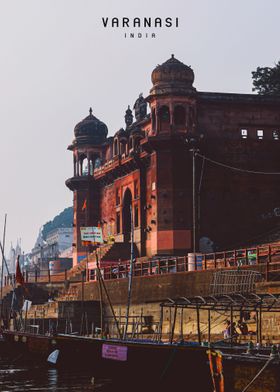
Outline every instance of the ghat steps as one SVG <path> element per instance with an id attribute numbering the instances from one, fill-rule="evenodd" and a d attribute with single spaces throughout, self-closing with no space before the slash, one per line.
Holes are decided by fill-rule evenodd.
<path id="1" fill-rule="evenodd" d="M 67 277 L 68 275 L 68 280 L 72 282 L 76 281 L 80 281 L 82 277 L 82 272 L 86 270 L 88 263 L 95 262 L 97 257 L 100 263 L 105 262 L 109 264 L 110 262 L 113 264 L 120 261 L 126 261 L 130 259 L 131 255 L 131 243 L 127 242 L 114 242 L 116 243 L 106 245 L 102 247 L 97 250 L 97 256 L 95 252 L 90 254 L 85 258 L 78 264 L 70 270 L 68 272 Z M 133 244 L 133 251 L 136 258 L 139 255 L 138 250 L 135 244 Z"/>

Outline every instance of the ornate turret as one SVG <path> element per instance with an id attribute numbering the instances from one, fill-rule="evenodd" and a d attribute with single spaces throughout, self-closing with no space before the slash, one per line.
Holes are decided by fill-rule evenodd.
<path id="1" fill-rule="evenodd" d="M 135 111 L 135 115 L 136 121 L 140 121 L 146 117 L 147 113 L 147 103 L 142 93 L 141 93 L 135 103 L 133 108 Z"/>
<path id="2" fill-rule="evenodd" d="M 89 115 L 80 122 L 75 126 L 74 131 L 75 137 L 74 144 L 86 144 L 99 145 L 105 143 L 108 132 L 107 126 L 101 121 L 95 117 L 92 113 L 92 107 L 89 110 Z"/>
<path id="3" fill-rule="evenodd" d="M 128 109 L 126 111 L 125 118 L 125 122 L 127 129 L 133 122 L 133 117 L 132 110 L 131 110 L 129 105 L 128 104 Z"/>
<path id="4" fill-rule="evenodd" d="M 188 66 L 183 63 L 175 58 L 172 53 L 172 57 L 162 64 L 157 66 L 153 71 L 151 77 L 153 85 L 152 89 L 150 90 L 150 94 L 153 95 L 158 94 L 156 95 L 175 93 L 184 94 L 188 94 L 194 92 L 195 88 L 193 87 L 194 77 L 194 73 L 190 66 Z"/>
<path id="5" fill-rule="evenodd" d="M 80 228 L 86 226 L 97 226 L 100 216 L 100 207 L 99 202 L 100 194 L 99 187 L 94 178 L 94 169 L 99 168 L 102 162 L 106 145 L 108 130 L 106 125 L 92 114 L 92 110 L 90 107 L 89 115 L 76 125 L 74 129 L 75 138 L 73 143 L 67 148 L 73 152 L 73 176 L 66 181 L 67 186 L 74 194 L 74 207 L 73 252 L 73 265 L 75 265 L 87 255 L 87 249 L 81 239 Z"/>

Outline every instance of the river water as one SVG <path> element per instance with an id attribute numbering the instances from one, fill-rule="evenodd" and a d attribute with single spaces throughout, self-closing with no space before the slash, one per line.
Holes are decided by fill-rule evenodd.
<path id="1" fill-rule="evenodd" d="M 0 392 L 13 391 L 88 391 L 111 392 L 116 391 L 109 379 L 99 380 L 93 379 L 92 375 L 89 370 L 85 371 L 81 370 L 77 371 L 73 370 L 49 368 L 48 366 L 37 366 L 25 364 L 9 363 L 4 359 L 0 359 Z"/>

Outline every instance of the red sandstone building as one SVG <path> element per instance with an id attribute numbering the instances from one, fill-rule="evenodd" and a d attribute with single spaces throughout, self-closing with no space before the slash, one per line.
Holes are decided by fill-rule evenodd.
<path id="1" fill-rule="evenodd" d="M 193 87 L 194 73 L 192 69 L 173 57 L 152 71 L 152 87 L 147 98 L 139 96 L 134 105 L 134 115 L 128 106 L 125 115 L 125 127 L 117 131 L 113 137 L 108 137 L 108 127 L 93 115 L 91 109 L 89 116 L 76 125 L 74 142 L 67 148 L 73 152 L 74 175 L 65 183 L 74 193 L 74 265 L 86 255 L 86 248 L 81 245 L 80 227 L 101 225 L 104 237 L 114 235 L 116 242 L 130 242 L 131 210 L 134 224 L 134 241 L 140 256 L 169 255 L 185 254 L 193 250 L 195 240 L 196 250 L 207 251 L 235 247 L 254 241 L 278 225 L 280 212 L 280 175 L 271 173 L 280 172 L 280 98 L 259 95 L 206 92 L 199 92 Z M 193 180 L 193 149 L 200 152 L 195 157 L 195 184 Z"/>

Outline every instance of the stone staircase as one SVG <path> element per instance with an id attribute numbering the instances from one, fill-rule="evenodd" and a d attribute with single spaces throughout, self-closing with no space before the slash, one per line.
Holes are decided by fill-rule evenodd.
<path id="1" fill-rule="evenodd" d="M 108 250 L 101 259 L 103 261 L 125 261 L 130 260 L 131 252 L 131 244 L 128 242 L 115 242 Z M 133 249 L 134 257 L 138 257 L 139 255 L 138 250 L 135 244 L 133 244 Z"/>
<path id="2" fill-rule="evenodd" d="M 106 245 L 98 249 L 98 256 L 99 262 L 114 262 L 125 261 L 130 259 L 131 249 L 131 244 L 123 242 L 114 242 L 116 243 Z M 88 262 L 96 262 L 96 252 L 91 253 L 91 254 L 70 270 L 69 270 L 67 275 L 69 281 L 73 282 L 77 281 L 81 281 L 82 277 L 82 272 L 86 270 Z M 139 254 L 136 246 L 134 243 L 134 256 L 138 257 Z"/>
<path id="3" fill-rule="evenodd" d="M 15 293 L 16 297 L 20 300 L 26 299 L 31 301 L 35 304 L 40 304 L 44 303 L 48 300 L 49 296 L 49 294 L 48 290 L 41 287 L 35 283 L 26 283 L 22 286 L 23 285 L 17 285 L 15 289 Z M 3 303 L 11 303 L 13 295 L 13 291 L 11 287 L 11 290 L 4 296 L 3 297 Z"/>
<path id="4" fill-rule="evenodd" d="M 90 254 L 86 257 L 78 264 L 69 270 L 67 273 L 68 280 L 73 281 L 80 281 L 82 277 L 82 272 L 86 270 L 87 264 L 87 262 L 91 262 L 96 261 L 96 256 L 95 252 Z M 98 257 L 102 259 L 102 258 L 110 249 L 113 245 L 114 244 L 109 244 L 99 248 L 98 253 Z"/>

